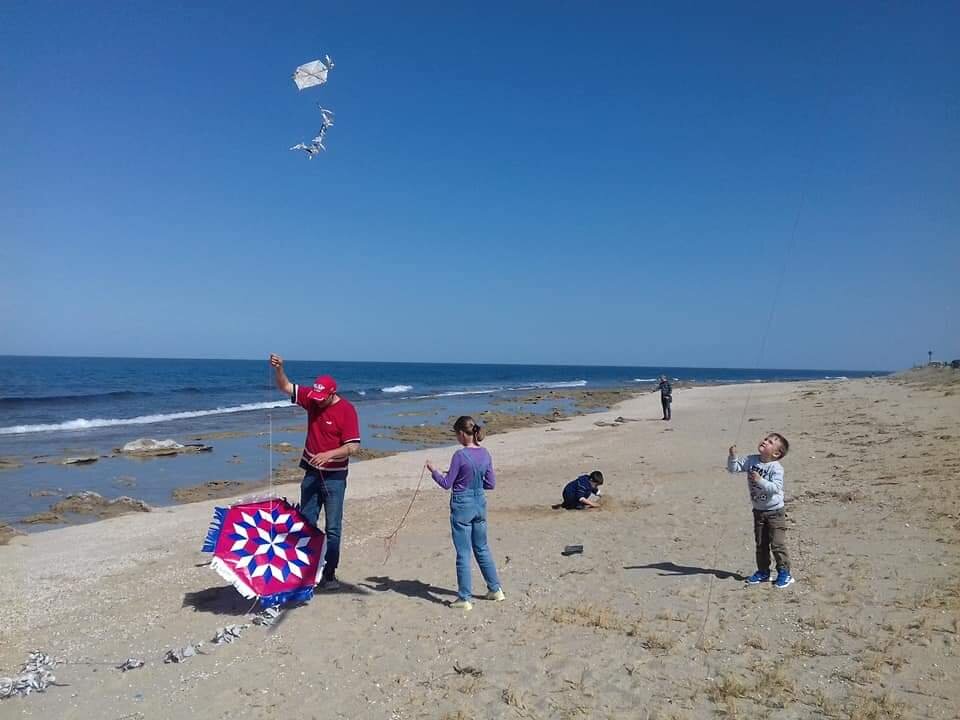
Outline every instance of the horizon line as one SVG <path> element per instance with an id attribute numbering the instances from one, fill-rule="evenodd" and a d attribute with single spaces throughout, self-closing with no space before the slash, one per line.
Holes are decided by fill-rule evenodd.
<path id="1" fill-rule="evenodd" d="M 628 365 L 572 363 L 524 362 L 453 362 L 419 361 L 366 360 L 318 359 L 298 359 L 284 358 L 285 362 L 346 363 L 372 364 L 419 365 L 450 365 L 481 366 L 485 365 L 514 366 L 572 367 L 665 369 L 670 368 L 700 370 L 726 370 L 759 371 L 764 370 L 822 372 L 891 373 L 911 368 L 884 369 L 828 368 L 746 367 L 718 366 L 674 365 L 661 364 L 657 365 Z M 54 355 L 8 354 L 0 353 L 0 358 L 34 358 L 128 360 L 167 360 L 200 361 L 262 362 L 269 362 L 268 358 L 218 357 L 144 356 L 82 355 Z"/>

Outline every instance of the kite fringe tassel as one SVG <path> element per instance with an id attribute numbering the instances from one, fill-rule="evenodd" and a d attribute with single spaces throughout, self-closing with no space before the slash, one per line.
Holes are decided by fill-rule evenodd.
<path id="1" fill-rule="evenodd" d="M 233 570 L 220 558 L 214 557 L 210 563 L 210 567 L 218 573 L 224 580 L 228 582 L 245 598 L 252 599 L 257 597 L 256 593 L 254 592 L 241 581 Z"/>
<path id="2" fill-rule="evenodd" d="M 228 508 L 224 507 L 215 507 L 213 517 L 210 523 L 201 551 L 204 552 L 213 552 L 220 535 L 224 521 Z"/>
<path id="3" fill-rule="evenodd" d="M 289 603 L 295 603 L 306 602 L 312 599 L 314 595 L 314 587 L 310 587 L 261 597 L 259 602 L 262 608 L 283 605 Z"/>

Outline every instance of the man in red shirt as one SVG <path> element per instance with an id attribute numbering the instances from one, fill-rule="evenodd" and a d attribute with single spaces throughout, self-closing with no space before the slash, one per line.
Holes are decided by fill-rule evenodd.
<path id="1" fill-rule="evenodd" d="M 290 382 L 285 372 L 282 357 L 271 353 L 270 362 L 274 370 L 277 387 L 308 412 L 307 434 L 300 464 L 305 473 L 301 486 L 300 508 L 304 518 L 316 526 L 321 506 L 324 510 L 326 542 L 325 563 L 319 587 L 324 590 L 337 590 L 340 586 L 336 578 L 336 570 L 339 564 L 343 509 L 349 457 L 360 449 L 360 438 L 358 418 L 354 405 L 337 394 L 337 385 L 332 377 L 325 375 L 317 377 L 312 387 L 298 385 Z"/>

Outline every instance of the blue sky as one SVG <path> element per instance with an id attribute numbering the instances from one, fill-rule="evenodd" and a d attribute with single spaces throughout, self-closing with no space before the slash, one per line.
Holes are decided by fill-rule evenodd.
<path id="1" fill-rule="evenodd" d="M 273 349 L 291 358 L 879 369 L 907 366 L 927 356 L 959 357 L 960 185 L 960 4 L 809 4 L 795 11 L 765 4 L 513 3 L 218 3 L 214 4 L 4 2 L 0 43 L 0 353 L 185 357 L 261 357 Z M 318 101 L 338 113 L 325 156 L 311 162 L 286 149 L 318 129 Z M 326 52 L 338 63 L 326 86 L 298 93 L 290 78 L 293 68 Z M 772 330 L 762 345 L 772 307 Z"/>

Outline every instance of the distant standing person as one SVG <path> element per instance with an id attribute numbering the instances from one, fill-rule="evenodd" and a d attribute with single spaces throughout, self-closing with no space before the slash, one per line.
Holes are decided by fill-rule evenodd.
<path id="1" fill-rule="evenodd" d="M 658 385 L 652 392 L 660 391 L 661 395 L 661 402 L 663 413 L 663 421 L 671 421 L 672 387 L 666 375 L 660 375 L 658 381 Z"/>
<path id="2" fill-rule="evenodd" d="M 319 588 L 332 591 L 340 588 L 335 574 L 339 564 L 344 500 L 349 458 L 360 449 L 360 436 L 357 412 L 351 403 L 338 395 L 336 381 L 328 375 L 318 376 L 312 387 L 294 384 L 286 376 L 282 357 L 271 353 L 269 362 L 274 369 L 277 387 L 290 397 L 291 402 L 302 406 L 308 413 L 307 431 L 300 466 L 305 472 L 301 485 L 300 510 L 305 518 L 316 527 L 321 507 L 324 509 L 326 542 L 325 562 Z"/>

